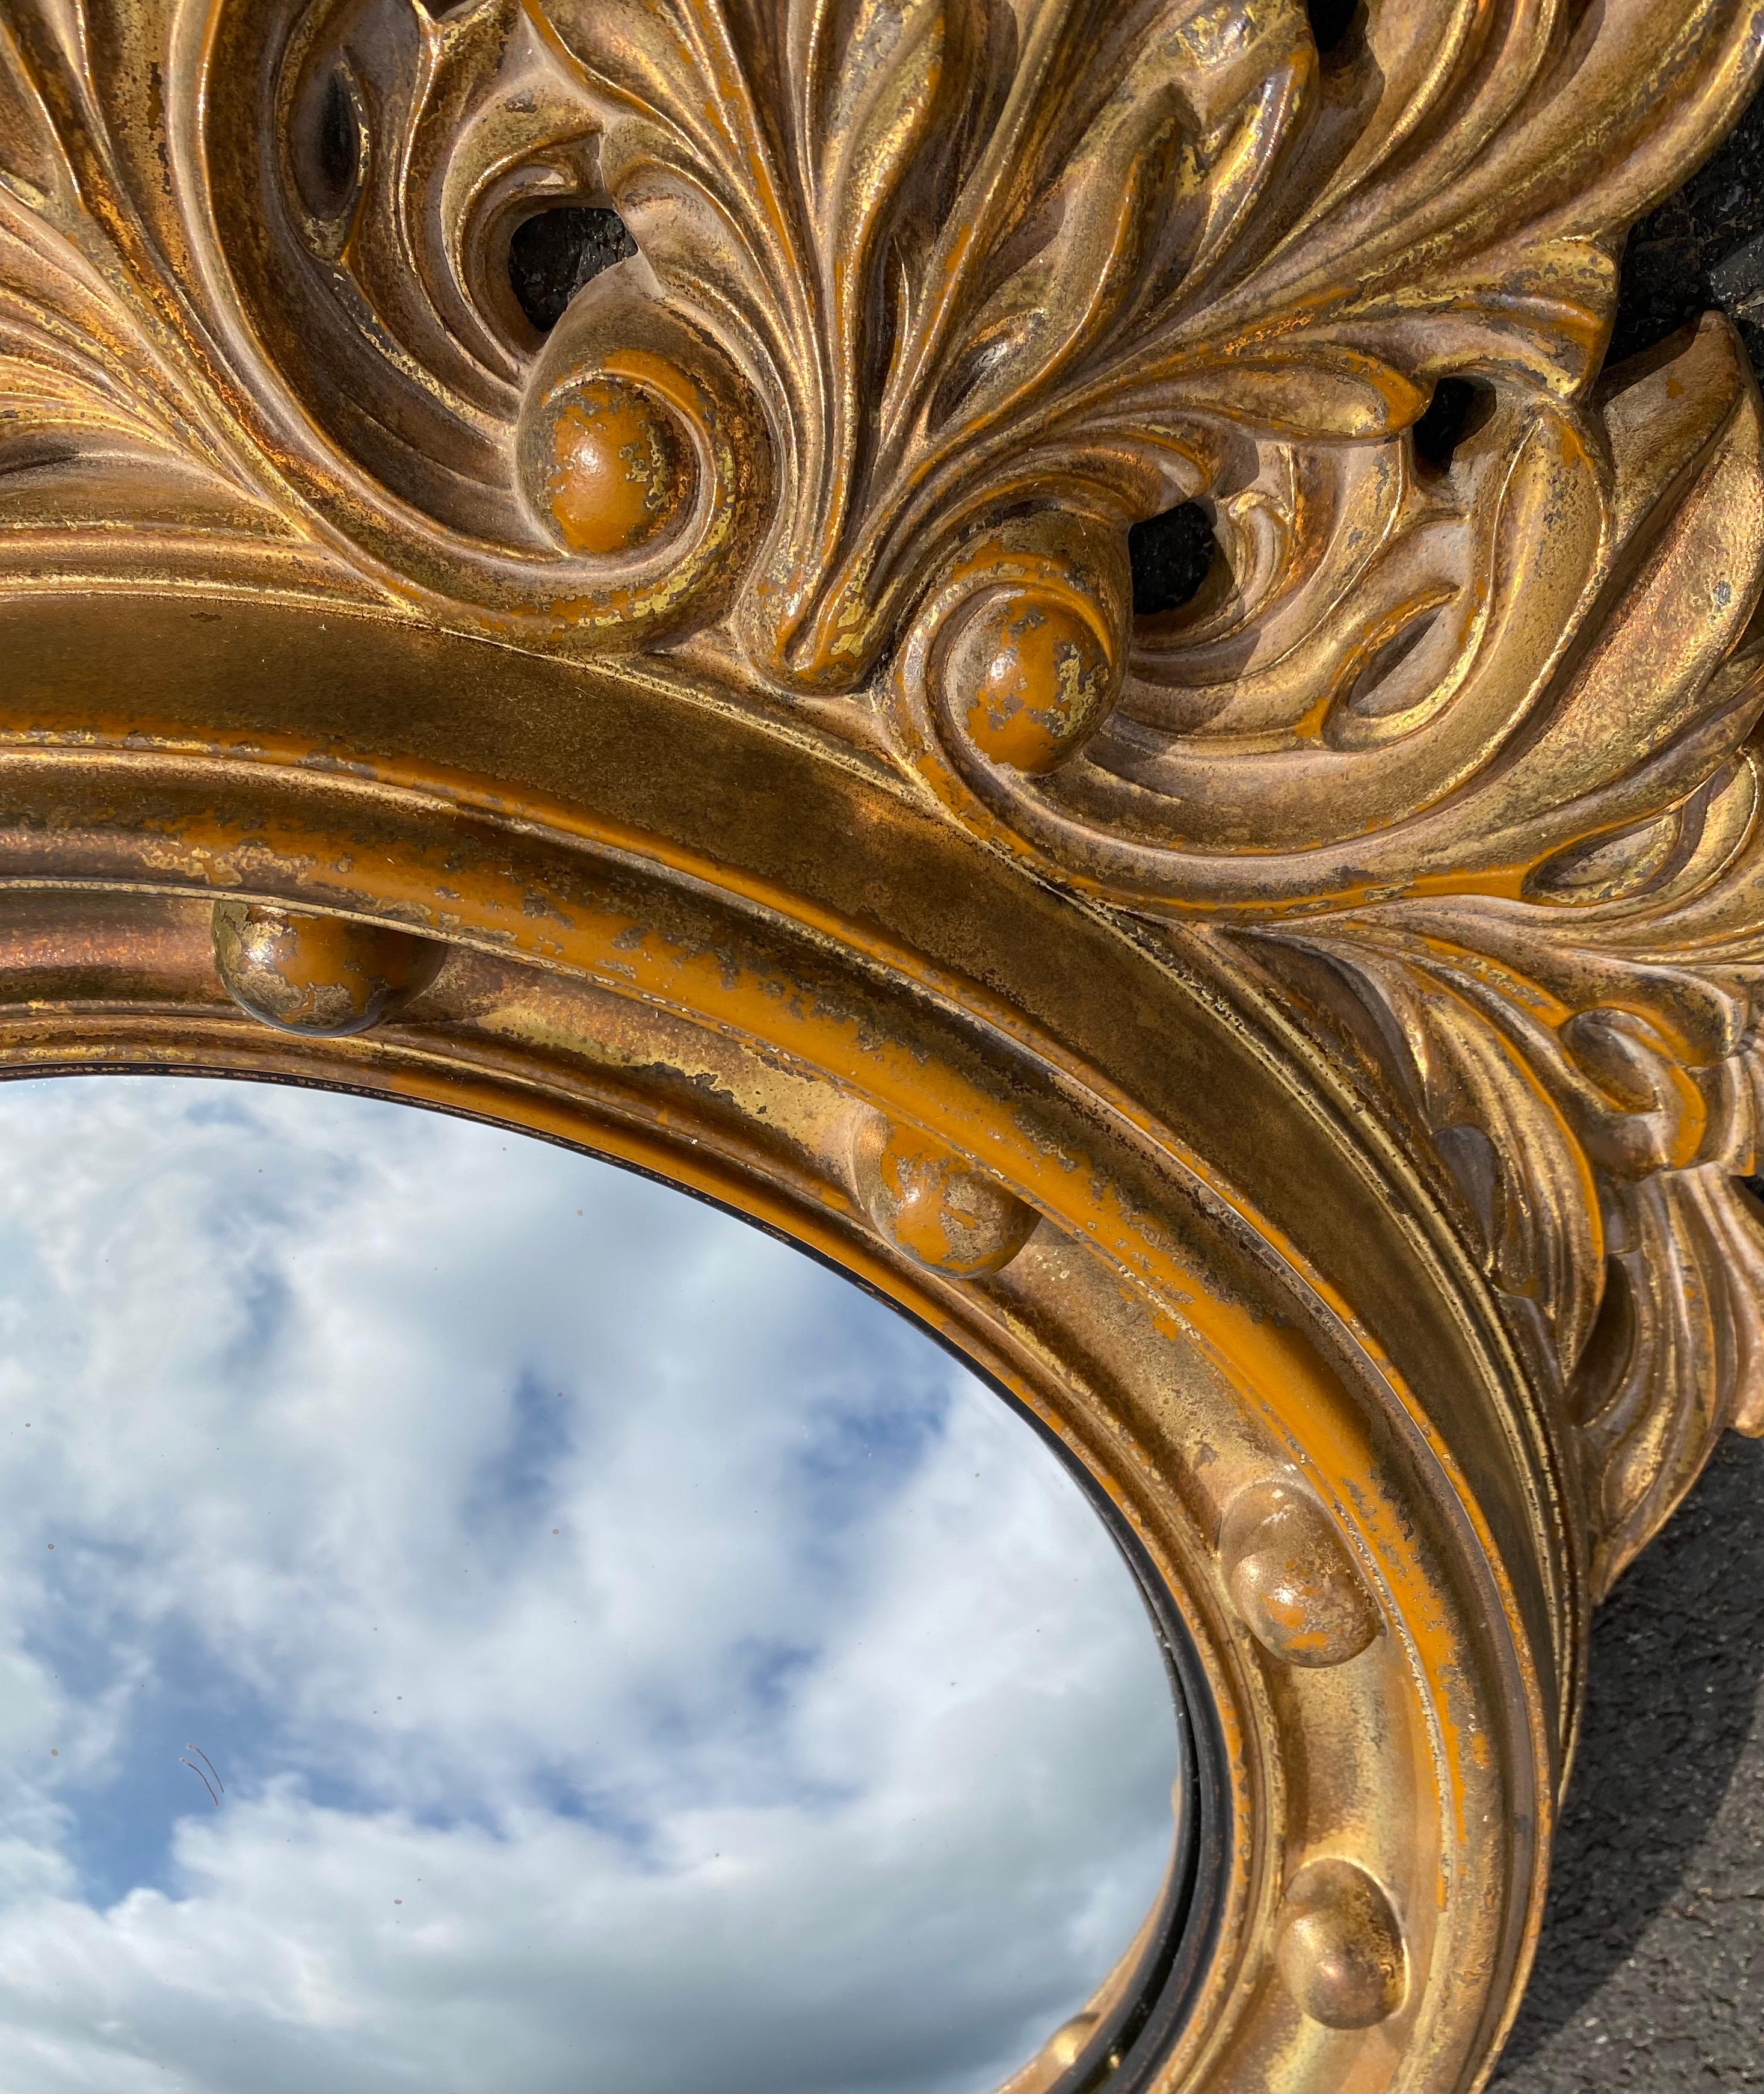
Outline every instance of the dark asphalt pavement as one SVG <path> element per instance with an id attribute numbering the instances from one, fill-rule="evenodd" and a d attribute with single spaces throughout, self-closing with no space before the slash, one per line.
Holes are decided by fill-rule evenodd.
<path id="1" fill-rule="evenodd" d="M 1728 1436 L 1675 1520 L 1628 1572 L 1595 1624 L 1587 1723 L 1558 1840 L 1549 1906 L 1532 1982 L 1494 2085 L 1503 2094 L 1670 2094 L 1764 2088 L 1764 1445 Z"/>

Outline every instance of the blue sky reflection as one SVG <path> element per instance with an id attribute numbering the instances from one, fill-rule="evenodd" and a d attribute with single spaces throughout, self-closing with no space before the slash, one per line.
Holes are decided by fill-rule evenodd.
<path id="1" fill-rule="evenodd" d="M 534 1141 L 367 1100 L 215 1082 L 111 1078 L 0 1085 L 0 2069 L 7 2094 L 964 2094 L 1019 2064 L 1109 1969 L 1154 1896 L 1167 1852 L 1176 1737 L 1158 1650 L 1129 1578 L 1096 1518 L 1022 1423 L 916 1329 L 799 1253 L 667 1188 Z M 193 1740 L 226 1783 L 219 1808 L 180 1759 Z"/>

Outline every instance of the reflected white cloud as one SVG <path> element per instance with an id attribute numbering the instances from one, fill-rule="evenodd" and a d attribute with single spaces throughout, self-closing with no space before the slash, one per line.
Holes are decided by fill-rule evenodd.
<path id="1" fill-rule="evenodd" d="M 796 1252 L 667 1189 L 539 1143 L 372 1101 L 223 1083 L 111 1079 L 0 1086 L 0 2049 L 7 2094 L 185 2089 L 226 2094 L 863 2094 L 986 2087 L 1022 2060 L 1112 1965 L 1154 1896 L 1165 1860 L 1175 1731 L 1150 1626 L 1101 1525 L 1027 1428 L 919 1332 Z M 193 1740 L 227 1784 L 219 1808 L 181 1759 Z"/>

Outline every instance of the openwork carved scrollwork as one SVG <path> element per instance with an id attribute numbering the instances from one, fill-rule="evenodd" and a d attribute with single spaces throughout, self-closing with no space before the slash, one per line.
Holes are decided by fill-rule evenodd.
<path id="1" fill-rule="evenodd" d="M 1519 1623 L 1500 1693 L 1526 1710 L 1546 1782 L 1570 1732 L 1584 1611 L 1669 1514 L 1725 1427 L 1764 1432 L 1764 1224 L 1740 1185 L 1764 1140 L 1764 407 L 1737 337 L 1718 316 L 1617 368 L 1603 369 L 1624 232 L 1710 149 L 1764 64 L 1758 0 L 1369 0 L 1325 52 L 1298 0 L 26 0 L 0 9 L 0 608 L 111 597 L 252 607 L 265 635 L 202 670 L 191 725 L 163 697 L 64 701 L 75 619 L 5 731 L 7 756 L 274 765 L 445 806 L 422 875 L 367 875 L 374 857 L 184 814 L 168 769 L 124 848 L 86 770 L 50 819 L 32 801 L 17 878 L 219 888 L 222 972 L 245 1007 L 317 1036 L 395 1017 L 454 937 L 605 975 L 659 1007 L 703 958 L 586 959 L 555 867 L 507 911 L 457 884 L 468 818 L 610 853 L 674 852 L 697 882 L 813 893 L 849 950 L 868 910 L 930 920 L 907 891 L 932 832 L 958 842 L 970 885 L 1009 875 L 1073 943 L 1104 940 L 1143 1000 L 1110 1016 L 1142 1098 L 1155 1087 L 1136 1043 L 1196 997 L 1223 1028 L 1196 1084 L 1275 1062 L 1307 1082 L 1345 1184 L 1363 1166 L 1437 1265 L 1488 1375 L 1519 1390 L 1480 1472 L 1433 1413 L 1428 1444 L 1495 1584 L 1532 1549 L 1536 1589 L 1462 1605 Z M 889 1258 L 1046 1321 L 1075 1232 L 1136 1276 L 1163 1268 L 1156 1201 L 1034 1175 L 1100 1166 L 1019 1102 L 971 1139 L 815 1033 L 817 1079 L 854 1092 L 828 1108 L 824 1199 Z M 1285 1413 L 1284 1438 L 1189 1479 L 1214 1558 L 1214 1615 L 1253 1641 L 1210 1675 L 1273 1731 L 1423 1644 L 1372 1523 L 1358 1542 Z M 1507 1919 L 1453 2035 L 1411 1905 L 1319 1832 L 1237 1883 L 1241 1939 L 1268 1940 L 1287 1989 L 1231 2055 L 1257 2084 L 1299 2084 L 1291 2005 L 1337 2033 L 1407 2016 L 1399 2057 L 1484 2070 L 1529 1922 Z M 615 210 L 630 240 L 543 332 L 511 286 L 510 244 L 538 211 Z M 1028 980 L 1082 1031 L 993 912 L 913 978 L 984 1027 Z M 1136 615 L 1128 533 L 1183 504 L 1210 526 L 1211 563 L 1189 602 Z M 839 852 L 792 833 L 807 803 L 795 765 L 850 784 L 852 863 L 891 825 L 925 824 L 880 885 L 839 899 Z M 1030 2079 L 1113 2070 L 1125 1992 L 1062 2031 Z M 607 823 L 584 813 L 647 706 L 674 723 Z M 307 702 L 342 619 L 381 683 Z M 1288 1305 L 1336 1299 L 1288 1237 L 1257 1223 Z M 302 706 L 273 713 L 278 646 L 301 662 Z M 1201 2072 L 1205 2041 L 1164 2032 L 1170 2072 Z M 1058 1062 L 998 1020 L 989 1052 Z M 807 1037 L 797 977 L 766 990 Z"/>

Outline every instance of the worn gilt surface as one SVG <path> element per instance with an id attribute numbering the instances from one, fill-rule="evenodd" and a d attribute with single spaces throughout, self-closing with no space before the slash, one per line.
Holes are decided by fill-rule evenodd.
<path id="1" fill-rule="evenodd" d="M 367 599 L 555 654 L 664 649 L 749 699 L 887 751 L 967 822 L 1110 901 L 1205 927 L 1292 1001 L 1411 1135 L 1484 1258 L 1532 1362 L 1572 1415 L 1601 1584 L 1659 1523 L 1726 1424 L 1764 1427 L 1764 1240 L 1734 1176 L 1753 1165 L 1764 953 L 1753 615 L 1764 569 L 1758 393 L 1723 322 L 1601 374 L 1626 226 L 1694 164 L 1743 102 L 1764 31 L 1735 0 L 1377 5 L 1324 61 L 1294 0 L 479 0 L 432 12 L 419 0 L 11 0 L 0 124 L 6 585 L 69 573 Z M 541 344 L 508 289 L 508 234 L 536 206 L 611 200 L 640 250 L 592 282 Z M 1125 554 L 1132 524 L 1191 498 L 1212 505 L 1220 552 L 1193 605 L 1134 621 Z M 1482 389 L 1450 462 L 1428 465 L 1407 433 L 1446 375 Z"/>
<path id="2" fill-rule="evenodd" d="M 611 657 L 893 775 L 898 792 L 1233 978 L 1249 1003 L 1285 1012 L 1419 1166 L 1481 1263 L 1566 1449 L 1593 1588 L 1602 1589 L 1667 1514 L 1725 1427 L 1764 1431 L 1764 1229 L 1736 1177 L 1753 1168 L 1764 1117 L 1764 419 L 1742 349 L 1719 317 L 1618 369 L 1602 368 L 1625 230 L 1704 157 L 1748 97 L 1764 49 L 1764 9 L 1735 0 L 1372 0 L 1323 57 L 1297 0 L 3 0 L 0 40 L 0 591 L 166 589 L 356 606 L 572 663 Z M 541 339 L 510 289 L 508 241 L 522 219 L 557 202 L 615 205 L 638 250 L 592 280 Z M 1207 580 L 1183 609 L 1134 616 L 1127 531 L 1185 501 L 1206 506 L 1218 545 Z M 1444 378 L 1475 388 L 1455 446 L 1417 446 L 1413 428 Z"/>

